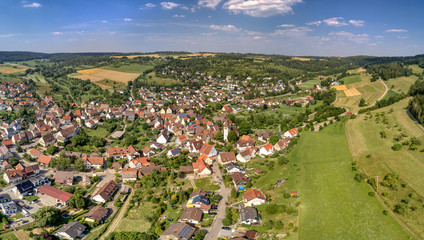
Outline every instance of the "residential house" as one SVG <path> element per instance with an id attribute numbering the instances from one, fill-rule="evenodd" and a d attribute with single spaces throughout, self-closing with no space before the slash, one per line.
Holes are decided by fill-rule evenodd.
<path id="1" fill-rule="evenodd" d="M 166 144 L 170 139 L 170 134 L 168 130 L 166 129 L 164 129 L 159 135 L 156 141 L 157 142 L 161 144 Z"/>
<path id="2" fill-rule="evenodd" d="M 209 157 L 211 157 L 216 156 L 218 152 L 217 151 L 212 145 L 205 143 L 204 145 L 203 143 L 202 149 L 201 147 L 200 153 L 205 155 Z"/>
<path id="3" fill-rule="evenodd" d="M 272 143 L 269 143 L 261 148 L 260 149 L 260 154 L 265 155 L 272 155 L 274 152 L 275 151 Z"/>
<path id="4" fill-rule="evenodd" d="M 39 143 L 44 147 L 48 147 L 50 145 L 55 144 L 56 140 L 53 134 L 49 133 L 50 134 L 47 134 L 43 136 L 39 139 Z"/>
<path id="5" fill-rule="evenodd" d="M 244 189 L 244 187 L 249 181 L 248 176 L 243 173 L 239 172 L 235 172 L 230 174 L 231 177 L 236 190 L 240 190 Z"/>
<path id="6" fill-rule="evenodd" d="M 240 172 L 244 173 L 245 172 L 243 168 L 236 162 L 231 162 L 227 164 L 226 165 L 227 173 L 231 173 Z"/>
<path id="7" fill-rule="evenodd" d="M 242 224 L 251 225 L 260 223 L 261 220 L 255 207 L 245 207 L 240 210 L 240 216 Z"/>
<path id="8" fill-rule="evenodd" d="M 168 151 L 167 156 L 170 157 L 174 157 L 180 155 L 182 151 L 181 152 L 181 148 L 173 148 L 175 149 L 170 149 L 172 150 Z"/>
<path id="9" fill-rule="evenodd" d="M 138 172 L 137 168 L 125 168 L 123 169 L 122 170 L 122 179 L 124 182 L 135 181 L 137 180 L 138 176 Z"/>
<path id="10" fill-rule="evenodd" d="M 148 161 L 149 160 L 145 157 L 140 157 L 142 158 L 137 158 L 133 160 L 132 159 L 129 163 L 129 166 L 132 168 L 140 168 L 144 166 L 155 166 L 155 164 Z"/>
<path id="11" fill-rule="evenodd" d="M 258 205 L 265 204 L 266 200 L 266 196 L 265 195 L 262 191 L 256 189 L 252 189 L 245 192 L 243 197 L 243 201 L 245 204 L 245 206 L 254 206 Z"/>
<path id="12" fill-rule="evenodd" d="M 111 147 L 107 149 L 108 157 L 111 157 L 115 159 L 120 158 L 127 158 L 130 160 L 135 157 L 141 156 L 131 144 L 129 147 Z"/>
<path id="13" fill-rule="evenodd" d="M 202 177 L 207 176 L 212 174 L 212 170 L 211 167 L 202 160 L 200 159 L 196 160 L 198 161 L 192 163 L 194 175 L 198 177 Z"/>
<path id="14" fill-rule="evenodd" d="M 0 203 L 6 203 L 11 201 L 11 199 L 9 195 L 7 194 L 0 194 Z"/>
<path id="15" fill-rule="evenodd" d="M 11 190 L 17 195 L 18 195 L 20 199 L 24 199 L 22 198 L 28 195 L 32 195 L 36 187 L 32 181 L 28 180 L 15 185 L 15 187 Z"/>
<path id="16" fill-rule="evenodd" d="M 13 157 L 13 153 L 4 145 L 1 145 L 0 148 L 0 160 L 7 160 L 12 157 Z"/>
<path id="17" fill-rule="evenodd" d="M 79 238 L 83 237 L 83 233 L 87 230 L 87 227 L 81 223 L 79 222 L 70 222 L 58 229 L 55 233 L 58 237 L 66 239 L 72 239 Z"/>
<path id="18" fill-rule="evenodd" d="M 297 136 L 299 132 L 297 128 L 292 128 L 294 129 L 291 129 L 285 132 L 283 136 L 285 137 L 292 138 Z"/>
<path id="19" fill-rule="evenodd" d="M 255 155 L 257 151 L 256 149 L 258 149 L 255 147 L 249 147 L 244 150 L 239 152 L 239 153 L 236 158 L 237 158 L 238 161 L 243 162 L 247 162 L 251 160 Z"/>
<path id="20" fill-rule="evenodd" d="M 278 151 L 284 151 L 284 149 L 288 146 L 289 140 L 288 138 L 284 138 L 286 139 L 281 139 L 274 145 L 274 149 Z"/>
<path id="21" fill-rule="evenodd" d="M 106 208 L 102 206 L 98 205 L 93 208 L 87 213 L 84 216 L 84 220 L 88 222 L 96 222 L 94 221 L 100 222 L 104 222 L 106 219 L 109 212 L 110 211 Z"/>
<path id="22" fill-rule="evenodd" d="M 20 181 L 24 179 L 25 177 L 24 173 L 23 172 L 19 170 L 11 169 L 3 174 L 3 177 L 6 182 L 10 184 L 11 183 L 15 183 Z"/>
<path id="23" fill-rule="evenodd" d="M 51 156 L 47 156 L 42 154 L 40 154 L 37 160 L 37 162 L 46 166 L 48 166 L 52 158 Z"/>
<path id="24" fill-rule="evenodd" d="M 192 238 L 196 229 L 192 227 L 186 223 L 181 222 L 177 222 L 172 224 L 160 235 L 159 240 L 188 240 Z"/>
<path id="25" fill-rule="evenodd" d="M 89 157 L 88 155 L 84 155 L 82 158 L 83 161 L 86 167 L 86 169 L 102 169 L 104 166 L 104 161 L 103 157 L 92 157 L 94 156 Z"/>
<path id="26" fill-rule="evenodd" d="M 201 151 L 203 145 L 203 141 L 201 140 L 195 140 L 193 139 L 188 142 L 189 152 L 192 153 L 196 153 L 200 152 L 200 149 Z"/>
<path id="27" fill-rule="evenodd" d="M 69 186 L 73 185 L 74 176 L 73 172 L 69 171 L 57 171 L 54 176 L 53 178 L 56 185 L 57 184 Z"/>
<path id="28" fill-rule="evenodd" d="M 191 208 L 185 208 L 180 216 L 178 220 L 180 222 L 184 222 L 194 224 L 198 224 L 202 221 L 203 211 L 197 208 L 193 207 Z"/>
<path id="29" fill-rule="evenodd" d="M 200 209 L 205 213 L 209 213 L 211 206 L 209 199 L 210 198 L 201 195 L 197 195 L 195 196 L 190 198 L 187 203 L 186 207 L 188 208 L 192 208 L 194 207 Z"/>
<path id="30" fill-rule="evenodd" d="M 236 162 L 236 160 L 237 160 L 234 152 L 220 152 L 217 158 L 218 163 L 223 164 L 227 164 L 232 162 Z"/>
<path id="31" fill-rule="evenodd" d="M 68 203 L 70 198 L 73 194 L 60 190 L 49 185 L 44 185 L 38 189 L 38 192 L 45 195 L 50 197 L 54 199 L 58 203 L 62 203 L 60 204 L 67 205 Z"/>
<path id="32" fill-rule="evenodd" d="M 112 195 L 117 191 L 119 187 L 117 183 L 112 180 L 111 181 L 107 183 L 94 195 L 93 200 L 103 203 L 107 202 Z"/>
<path id="33" fill-rule="evenodd" d="M 18 212 L 18 208 L 16 204 L 13 202 L 9 203 L 0 204 L 2 211 L 3 214 L 7 216 L 12 215 L 10 214 L 14 214 Z"/>
<path id="34" fill-rule="evenodd" d="M 253 147 L 255 142 L 254 139 L 247 135 L 243 135 L 235 145 L 236 145 L 236 147 L 239 151 L 243 151 L 244 150 L 248 147 Z"/>
<path id="35" fill-rule="evenodd" d="M 42 154 L 41 151 L 34 148 L 33 148 L 29 150 L 29 153 L 31 157 L 36 158 L 37 158 Z"/>

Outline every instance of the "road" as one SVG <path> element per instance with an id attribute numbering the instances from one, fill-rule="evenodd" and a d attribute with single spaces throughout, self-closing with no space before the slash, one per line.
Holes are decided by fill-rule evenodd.
<path id="1" fill-rule="evenodd" d="M 130 200 L 128 199 L 132 198 L 134 191 L 133 192 L 131 188 L 131 192 L 130 194 L 126 199 L 124 204 L 121 208 L 118 214 L 119 215 L 115 217 L 113 221 L 109 226 L 107 230 L 99 239 L 102 240 L 107 236 L 114 231 L 117 226 L 119 225 L 120 221 L 125 213 L 130 202 Z"/>
<path id="2" fill-rule="evenodd" d="M 205 240 L 215 240 L 218 238 L 223 226 L 222 221 L 225 217 L 225 212 L 226 204 L 231 191 L 231 189 L 225 187 L 225 186 L 222 180 L 219 184 L 220 188 L 219 193 L 222 197 L 222 198 L 218 205 L 218 210 L 210 229 L 208 233 L 205 238 Z M 213 165 L 213 170 L 216 175 L 219 179 L 222 179 L 222 174 L 219 168 L 219 166 L 217 162 L 216 161 Z"/>
<path id="3" fill-rule="evenodd" d="M 383 99 L 386 95 L 389 89 L 382 79 L 381 78 L 380 76 L 379 80 L 385 88 L 385 91 L 383 95 L 375 102 L 368 107 L 373 107 L 377 102 Z"/>

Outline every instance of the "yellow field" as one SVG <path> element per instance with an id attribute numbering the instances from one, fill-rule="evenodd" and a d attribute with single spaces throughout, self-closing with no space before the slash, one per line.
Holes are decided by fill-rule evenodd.
<path id="1" fill-rule="evenodd" d="M 365 72 L 366 72 L 366 69 L 365 69 L 361 67 L 356 69 L 350 70 L 348 70 L 347 73 L 354 74 Z"/>
<path id="2" fill-rule="evenodd" d="M 4 67 L 0 67 L 0 73 L 9 74 L 15 73 L 18 72 L 22 72 L 26 70 L 27 69 L 29 68 L 16 68 Z"/>
<path id="3" fill-rule="evenodd" d="M 92 68 L 94 69 L 89 69 L 77 71 L 82 75 L 71 76 L 82 80 L 89 80 L 99 86 L 103 89 L 106 89 L 111 88 L 118 83 L 121 83 L 126 84 L 130 81 L 132 81 L 136 79 L 140 74 L 132 73 L 121 72 L 110 70 L 101 69 L 97 68 Z M 107 80 L 111 80 L 111 85 L 104 84 L 109 81 Z"/>
<path id="4" fill-rule="evenodd" d="M 385 87 L 381 83 L 380 81 L 370 82 L 370 75 L 363 73 L 360 75 L 362 81 L 352 83 L 347 85 L 345 90 L 355 89 L 360 95 L 352 95 L 348 96 L 346 92 L 338 92 L 338 96 L 336 102 L 335 100 L 334 106 L 339 107 L 345 107 L 351 112 L 355 113 L 359 111 L 360 107 L 359 108 L 359 103 L 362 97 L 370 105 L 374 103 L 383 95 L 385 91 Z"/>
<path id="5" fill-rule="evenodd" d="M 333 86 L 331 87 L 339 91 L 340 90 L 347 90 L 347 89 L 346 85 L 341 85 L 337 86 Z"/>
<path id="6" fill-rule="evenodd" d="M 114 58 L 119 58 L 128 57 L 126 58 L 131 59 L 139 57 L 146 57 L 161 58 L 161 56 L 157 54 L 146 54 L 142 55 L 136 55 L 120 56 L 111 56 Z"/>
<path id="7" fill-rule="evenodd" d="M 344 90 L 345 95 L 348 97 L 357 96 L 357 95 L 361 95 L 361 94 L 356 88 L 352 88 L 350 89 Z"/>
<path id="8" fill-rule="evenodd" d="M 192 54 L 187 54 L 188 57 L 200 57 L 198 56 L 204 57 L 213 56 L 213 57 L 217 55 L 213 53 L 194 53 Z"/>

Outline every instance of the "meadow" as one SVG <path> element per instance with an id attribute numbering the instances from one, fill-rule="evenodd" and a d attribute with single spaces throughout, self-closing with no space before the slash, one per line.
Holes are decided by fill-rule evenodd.
<path id="1" fill-rule="evenodd" d="M 383 214 L 384 206 L 374 197 L 367 196 L 371 188 L 364 183 L 353 181 L 354 174 L 351 169 L 352 158 L 345 135 L 345 128 L 346 120 L 329 125 L 320 132 L 303 132 L 299 143 L 289 155 L 289 160 L 297 165 L 300 170 L 300 182 L 298 186 L 298 191 L 302 202 L 300 215 L 299 238 L 304 239 L 408 239 L 409 236 L 394 219 Z"/>
<path id="2" fill-rule="evenodd" d="M 422 74 L 424 70 L 424 69 L 415 64 L 416 65 L 409 65 L 409 68 L 411 68 L 414 74 Z"/>
<path id="3" fill-rule="evenodd" d="M 82 75 L 70 75 L 70 77 L 77 78 L 83 80 L 88 80 L 104 89 L 112 88 L 116 82 L 126 85 L 130 81 L 134 80 L 141 75 L 140 74 L 116 71 L 97 68 L 90 69 L 80 70 L 76 72 Z M 109 82 L 105 80 L 111 80 Z"/>
<path id="4" fill-rule="evenodd" d="M 135 64 L 131 63 L 132 64 L 124 64 L 120 66 L 117 67 L 113 66 L 109 66 L 101 67 L 101 69 L 117 71 L 121 72 L 134 73 L 142 74 L 146 71 L 153 69 L 154 66 L 148 65 Z"/>
<path id="5" fill-rule="evenodd" d="M 392 78 L 386 81 L 385 82 L 388 88 L 400 93 L 404 93 L 406 94 L 409 90 L 410 86 L 419 78 L 417 76 L 411 75 L 413 76 L 406 77 Z"/>
<path id="6" fill-rule="evenodd" d="M 25 68 L 17 68 L 5 66 L 0 66 L 0 73 L 7 74 L 11 74 L 19 72 L 22 72 L 29 68 L 23 67 Z"/>
<path id="7" fill-rule="evenodd" d="M 405 109 L 408 103 L 409 99 L 405 99 L 393 105 L 371 112 L 371 115 L 361 115 L 355 119 L 349 121 L 346 126 L 346 133 L 348 141 L 353 157 L 359 164 L 361 171 L 370 176 L 380 176 L 380 182 L 387 173 L 395 172 L 399 174 L 402 186 L 395 191 L 390 188 L 379 185 L 379 196 L 392 211 L 396 204 L 400 204 L 403 200 L 407 199 L 409 207 L 418 206 L 418 209 L 408 211 L 405 215 L 397 215 L 397 217 L 415 233 L 422 238 L 424 237 L 424 231 L 421 226 L 424 224 L 424 211 L 421 200 L 424 198 L 424 160 L 424 146 L 419 146 L 416 151 L 408 150 L 408 146 L 404 146 L 400 151 L 394 151 L 390 148 L 397 142 L 393 138 L 402 134 L 407 136 L 401 142 L 414 137 L 424 142 L 424 128 L 413 121 L 408 115 Z M 380 132 L 385 131 L 386 138 L 382 138 Z M 383 191 L 387 193 L 387 196 L 382 195 Z M 384 112 L 384 116 L 380 115 Z"/>

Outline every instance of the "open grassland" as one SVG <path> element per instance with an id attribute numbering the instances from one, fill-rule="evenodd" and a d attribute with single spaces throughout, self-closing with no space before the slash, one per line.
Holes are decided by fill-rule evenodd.
<path id="1" fill-rule="evenodd" d="M 298 57 L 294 57 L 290 58 L 293 60 L 304 61 L 310 61 L 314 60 L 327 61 L 324 59 L 317 59 L 315 58 L 311 59 L 313 58 Z"/>
<path id="2" fill-rule="evenodd" d="M 163 78 L 156 76 L 157 75 L 153 72 L 150 73 L 146 75 L 148 77 L 148 81 L 152 82 L 157 85 L 166 86 L 174 85 L 175 84 L 179 84 L 180 82 L 174 79 L 170 78 Z"/>
<path id="3" fill-rule="evenodd" d="M 111 70 L 115 71 L 131 73 L 136 73 L 141 74 L 148 70 L 154 69 L 152 68 L 155 66 L 150 65 L 132 64 L 125 64 L 117 67 L 113 66 L 109 66 L 101 67 L 101 69 Z"/>
<path id="4" fill-rule="evenodd" d="M 26 70 L 27 69 L 28 69 L 27 67 L 19 68 L 8 67 L 4 66 L 0 66 L 0 73 L 7 74 L 14 74 L 12 73 L 22 72 Z"/>
<path id="5" fill-rule="evenodd" d="M 3 74 L 0 73 L 0 82 L 21 82 L 22 80 L 22 79 L 14 75 L 6 74 L 7 75 Z"/>
<path id="6" fill-rule="evenodd" d="M 413 73 L 418 74 L 422 74 L 424 71 L 424 69 L 415 64 L 416 65 L 409 65 L 409 68 L 411 68 L 413 72 Z"/>
<path id="7" fill-rule="evenodd" d="M 342 78 L 341 81 L 343 81 L 345 85 L 348 84 L 350 84 L 362 81 L 361 76 L 362 75 L 357 74 L 355 75 L 353 75 Z"/>
<path id="8" fill-rule="evenodd" d="M 400 94 L 392 90 L 389 90 L 383 99 L 386 100 L 387 100 L 391 97 L 393 97 Z"/>
<path id="9" fill-rule="evenodd" d="M 342 92 L 338 90 L 338 96 L 336 102 L 333 104 L 338 107 L 343 107 L 348 108 L 350 112 L 356 113 L 360 109 L 359 104 L 361 98 L 364 98 L 366 103 L 367 101 L 370 105 L 374 103 L 384 94 L 385 90 L 384 86 L 380 81 L 370 82 L 370 76 L 367 74 L 360 74 L 361 80 L 362 81 L 353 83 L 346 85 L 347 89 L 356 89 L 361 95 L 349 96 L 345 94 L 339 94 Z"/>
<path id="10" fill-rule="evenodd" d="M 364 72 L 366 72 L 366 69 L 365 69 L 361 67 L 359 68 L 351 70 L 348 70 L 347 73 L 352 74 L 356 74 Z"/>
<path id="11" fill-rule="evenodd" d="M 116 71 L 97 68 L 91 68 L 93 69 L 80 70 L 76 72 L 82 75 L 72 75 L 72 77 L 77 78 L 83 80 L 88 80 L 104 89 L 112 88 L 115 84 L 114 82 L 122 83 L 120 84 L 125 85 L 130 81 L 135 80 L 140 74 Z M 110 79 L 110 84 L 105 84 L 109 82 L 105 81 Z"/>
<path id="12" fill-rule="evenodd" d="M 289 157 L 290 162 L 295 162 L 300 169 L 301 178 L 298 190 L 302 201 L 300 219 L 299 239 L 408 239 L 408 235 L 394 219 L 382 213 L 384 209 L 380 202 L 375 198 L 367 196 L 371 188 L 364 183 L 358 183 L 353 180 L 354 174 L 351 169 L 352 158 L 345 135 L 345 120 L 330 125 L 319 132 L 303 132 L 299 143 Z"/>
<path id="13" fill-rule="evenodd" d="M 307 81 L 297 86 L 301 89 L 312 89 L 315 87 L 313 86 L 321 83 L 321 80 L 310 80 L 308 81 Z"/>
<path id="14" fill-rule="evenodd" d="M 135 206 L 129 210 L 128 214 L 126 217 L 122 218 L 119 224 L 115 230 L 116 231 L 118 232 L 123 231 L 136 231 L 143 232 L 147 231 L 150 227 L 151 225 L 147 218 L 153 216 L 155 205 L 149 202 L 145 202 L 140 206 Z"/>
<path id="15" fill-rule="evenodd" d="M 197 188 L 198 189 L 211 191 L 215 191 L 219 189 L 219 187 L 217 183 L 211 178 L 213 177 L 202 177 L 204 178 L 199 178 L 194 180 L 195 184 Z"/>
<path id="16" fill-rule="evenodd" d="M 424 158 L 423 145 L 419 146 L 416 151 L 408 150 L 408 146 L 403 146 L 400 151 L 394 151 L 390 148 L 397 143 L 393 138 L 403 133 L 406 135 L 399 143 L 409 140 L 411 137 L 415 137 L 424 142 L 424 128 L 413 121 L 408 115 L 405 108 L 407 106 L 409 99 L 405 99 L 393 105 L 371 112 L 372 118 L 368 115 L 361 115 L 355 119 L 349 121 L 346 127 L 346 134 L 350 148 L 355 160 L 358 161 L 361 171 L 370 176 L 380 176 L 379 193 L 388 192 L 387 196 L 379 195 L 392 211 L 396 204 L 400 204 L 402 200 L 407 199 L 409 207 L 417 206 L 417 210 L 410 210 L 404 215 L 397 215 L 410 229 L 422 238 L 424 238 L 424 230 L 422 226 L 424 223 L 424 209 L 421 201 L 424 197 Z M 384 187 L 381 182 L 385 175 L 392 172 L 397 172 L 400 177 L 400 181 L 407 184 L 398 187 L 396 191 L 388 187 Z M 381 130 L 385 132 L 388 137 L 382 138 L 380 134 Z M 394 109 L 392 113 L 390 109 Z M 384 116 L 380 115 L 384 112 Z M 411 198 L 409 194 L 413 194 Z"/>
<path id="17" fill-rule="evenodd" d="M 102 126 L 97 126 L 97 128 L 95 129 L 85 129 L 85 131 L 89 136 L 93 137 L 93 136 L 101 138 L 105 138 L 109 133 L 106 128 L 105 128 Z"/>
<path id="18" fill-rule="evenodd" d="M 401 93 L 401 92 L 406 93 L 409 91 L 411 85 L 413 85 L 418 78 L 417 76 L 411 75 L 413 76 L 405 77 L 393 78 L 386 81 L 385 82 L 388 88 Z"/>

